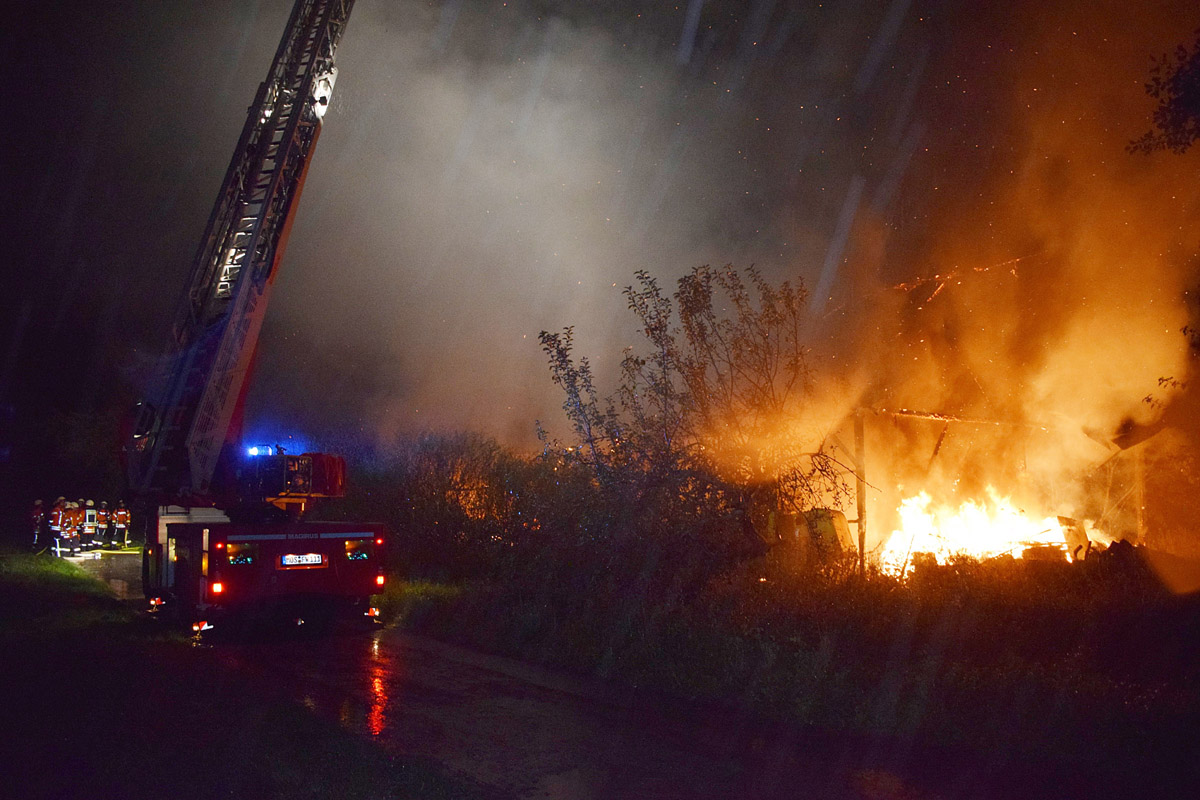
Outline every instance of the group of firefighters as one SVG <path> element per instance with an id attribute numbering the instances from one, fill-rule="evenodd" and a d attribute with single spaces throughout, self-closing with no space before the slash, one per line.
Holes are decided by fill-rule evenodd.
<path id="1" fill-rule="evenodd" d="M 130 513 L 124 502 L 120 500 L 111 511 L 106 502 L 101 502 L 98 508 L 92 500 L 69 501 L 60 496 L 47 512 L 42 500 L 36 500 L 30 512 L 30 522 L 34 550 L 47 549 L 59 557 L 77 552 L 105 547 L 123 547 L 128 544 L 130 529 Z"/>

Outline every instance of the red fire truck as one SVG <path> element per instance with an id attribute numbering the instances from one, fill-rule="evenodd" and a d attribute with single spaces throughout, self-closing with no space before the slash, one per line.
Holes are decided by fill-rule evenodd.
<path id="1" fill-rule="evenodd" d="M 143 584 L 164 590 L 164 594 L 150 596 L 151 606 L 185 617 L 195 631 L 205 630 L 232 613 L 283 617 L 292 621 L 323 620 L 335 614 L 377 617 L 377 610 L 370 605 L 370 596 L 384 590 L 385 536 L 383 525 L 340 522 L 238 523 L 220 520 L 215 514 L 212 521 L 166 522 L 165 542 L 146 545 L 148 557 L 143 560 Z M 167 516 L 184 509 L 168 507 Z"/>
<path id="2" fill-rule="evenodd" d="M 333 57 L 354 0 L 296 0 L 273 62 L 251 106 L 179 303 L 172 337 L 161 370 L 132 421 L 124 450 L 131 489 L 138 501 L 135 517 L 145 532 L 143 587 L 151 606 L 202 629 L 228 612 L 278 608 L 295 610 L 297 617 L 344 608 L 371 614 L 370 597 L 382 590 L 386 534 L 380 524 L 312 522 L 305 517 L 313 500 L 345 495 L 345 462 L 338 456 L 320 453 L 291 454 L 241 445 L 244 400 L 259 334 L 337 74 Z"/>

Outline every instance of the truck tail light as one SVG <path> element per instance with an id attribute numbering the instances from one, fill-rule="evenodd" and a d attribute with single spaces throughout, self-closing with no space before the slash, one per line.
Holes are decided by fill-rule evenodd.
<path id="1" fill-rule="evenodd" d="M 376 582 L 377 586 L 383 586 L 385 582 L 385 576 L 381 574 L 376 576 Z"/>
<path id="2" fill-rule="evenodd" d="M 375 539 L 375 544 L 378 545 L 382 545 L 383 543 L 383 537 L 379 537 Z"/>
<path id="3" fill-rule="evenodd" d="M 221 594 L 224 590 L 224 586 L 222 582 L 218 581 L 211 584 L 211 591 L 215 594 Z"/>

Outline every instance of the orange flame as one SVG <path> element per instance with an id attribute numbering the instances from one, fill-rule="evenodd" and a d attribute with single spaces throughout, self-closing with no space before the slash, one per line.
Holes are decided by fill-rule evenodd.
<path id="1" fill-rule="evenodd" d="M 892 532 L 879 554 L 879 565 L 886 574 L 904 575 L 916 553 L 929 553 L 942 565 L 955 556 L 966 555 L 982 560 L 1004 555 L 1021 558 L 1029 548 L 1037 546 L 1059 547 L 1069 557 L 1066 534 L 1058 518 L 1051 515 L 1040 519 L 1028 515 L 1007 497 L 1002 497 L 994 487 L 988 486 L 986 500 L 968 500 L 955 507 L 944 504 L 935 505 L 930 495 L 924 491 L 902 501 L 899 509 L 900 527 Z M 1095 533 L 1088 522 L 1089 534 Z"/>

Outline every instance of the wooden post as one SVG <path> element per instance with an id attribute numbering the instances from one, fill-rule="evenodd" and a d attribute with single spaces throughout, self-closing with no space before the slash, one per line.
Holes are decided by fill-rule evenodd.
<path id="1" fill-rule="evenodd" d="M 860 408 L 855 415 L 854 431 L 855 435 L 855 458 L 856 500 L 858 541 L 859 573 L 865 575 L 866 508 L 865 454 L 864 412 Z"/>
<path id="2" fill-rule="evenodd" d="M 1133 448 L 1136 514 L 1136 526 L 1137 539 L 1136 544 L 1145 545 L 1146 532 L 1145 525 L 1145 477 L 1144 446 L 1140 444 Z"/>

